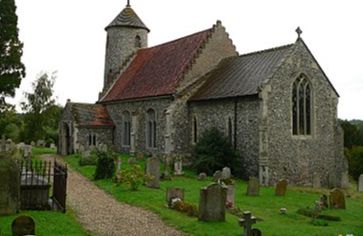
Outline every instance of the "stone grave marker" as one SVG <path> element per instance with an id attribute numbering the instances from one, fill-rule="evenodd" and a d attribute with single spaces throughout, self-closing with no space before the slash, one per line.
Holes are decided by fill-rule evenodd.
<path id="1" fill-rule="evenodd" d="M 222 175 L 222 172 L 219 170 L 215 171 L 215 173 L 213 175 L 213 181 L 216 182 L 221 179 Z"/>
<path id="2" fill-rule="evenodd" d="M 51 143 L 50 146 L 51 149 L 56 149 L 56 145 L 53 143 Z"/>
<path id="3" fill-rule="evenodd" d="M 258 196 L 259 194 L 259 190 L 260 186 L 259 181 L 256 177 L 250 177 L 249 180 L 247 188 L 247 192 L 246 195 L 249 196 Z"/>
<path id="4" fill-rule="evenodd" d="M 139 161 L 140 160 L 144 159 L 144 155 L 145 156 L 143 152 L 136 152 L 136 157 Z"/>
<path id="5" fill-rule="evenodd" d="M 33 219 L 31 217 L 27 216 L 18 216 L 12 223 L 12 235 L 15 236 L 34 235 L 35 235 L 35 223 Z"/>
<path id="6" fill-rule="evenodd" d="M 13 214 L 17 213 L 20 207 L 20 181 L 19 168 L 16 163 L 12 158 L 0 155 L 0 211 L 0 215 L 6 215 Z"/>
<path id="7" fill-rule="evenodd" d="M 199 215 L 198 219 L 201 221 L 225 221 L 225 204 L 226 200 L 227 188 L 217 183 L 213 183 L 208 186 L 201 189 L 200 192 L 199 211 Z"/>
<path id="8" fill-rule="evenodd" d="M 227 185 L 227 189 L 226 204 L 227 208 L 234 208 L 235 204 L 235 185 Z"/>
<path id="9" fill-rule="evenodd" d="M 23 148 L 23 158 L 25 159 L 29 159 L 31 158 L 32 150 L 32 146 L 30 145 L 24 145 Z"/>
<path id="10" fill-rule="evenodd" d="M 343 191 L 339 189 L 335 188 L 330 191 L 329 203 L 330 201 L 330 208 L 340 209 L 344 209 L 346 208 L 345 203 L 345 195 Z"/>
<path id="11" fill-rule="evenodd" d="M 206 179 L 207 178 L 207 174 L 203 172 L 201 172 L 200 174 L 199 172 L 198 179 L 198 180 L 202 181 Z"/>
<path id="12" fill-rule="evenodd" d="M 337 177 L 335 172 L 333 171 L 329 173 L 328 178 L 328 188 L 336 188 L 337 186 Z"/>
<path id="13" fill-rule="evenodd" d="M 346 189 L 348 189 L 350 187 L 349 184 L 350 186 L 349 181 L 349 176 L 348 171 L 344 171 L 341 176 L 341 188 Z"/>
<path id="14" fill-rule="evenodd" d="M 43 140 L 38 140 L 36 144 L 38 147 L 45 147 L 45 141 Z"/>
<path id="15" fill-rule="evenodd" d="M 135 157 L 129 157 L 128 160 L 128 164 L 133 165 L 137 163 L 137 161 Z"/>
<path id="16" fill-rule="evenodd" d="M 281 181 L 280 179 L 276 185 L 275 194 L 277 196 L 284 196 L 286 194 L 287 186 L 287 180 L 283 179 L 281 179 Z"/>
<path id="17" fill-rule="evenodd" d="M 252 216 L 251 212 L 247 211 L 245 211 L 244 213 L 243 211 L 243 216 L 239 221 L 239 225 L 244 228 L 244 236 L 253 236 L 252 231 L 252 224 L 255 224 L 256 222 L 256 218 L 253 216 Z"/>
<path id="18" fill-rule="evenodd" d="M 231 177 L 231 171 L 229 167 L 224 167 L 222 170 L 221 175 L 221 179 L 223 180 L 232 178 Z"/>
<path id="19" fill-rule="evenodd" d="M 35 142 L 33 141 L 31 141 L 30 145 L 33 146 L 35 146 Z"/>
<path id="20" fill-rule="evenodd" d="M 358 186 L 358 192 L 363 192 L 363 175 L 362 173 L 359 177 Z"/>
<path id="21" fill-rule="evenodd" d="M 317 189 L 320 188 L 321 188 L 321 182 L 320 175 L 318 173 L 314 172 L 312 179 L 312 184 L 313 188 Z"/>
<path id="22" fill-rule="evenodd" d="M 146 185 L 151 188 L 160 188 L 160 160 L 156 157 L 150 157 L 152 158 L 148 158 L 146 164 L 146 174 L 150 176 L 151 178 L 152 179 L 148 181 Z"/>
<path id="23" fill-rule="evenodd" d="M 166 195 L 166 200 L 168 204 L 169 208 L 171 205 L 172 200 L 178 198 L 182 201 L 184 201 L 184 189 L 182 188 L 167 188 Z"/>
<path id="24" fill-rule="evenodd" d="M 329 207 L 328 203 L 328 199 L 327 195 L 323 194 L 320 198 L 320 202 L 323 208 L 324 206 L 325 209 Z"/>
<path id="25" fill-rule="evenodd" d="M 174 175 L 183 175 L 184 173 L 182 171 L 182 166 L 183 168 L 182 164 L 182 160 L 180 159 L 176 160 L 175 159 L 174 166 Z"/>

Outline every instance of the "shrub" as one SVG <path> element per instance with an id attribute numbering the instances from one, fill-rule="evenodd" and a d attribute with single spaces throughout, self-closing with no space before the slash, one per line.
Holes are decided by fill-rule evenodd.
<path id="1" fill-rule="evenodd" d="M 97 161 L 96 168 L 95 172 L 94 177 L 95 180 L 102 179 L 112 178 L 114 174 L 115 170 L 115 164 L 114 162 L 115 154 L 111 152 L 106 152 L 98 150 L 96 150 Z"/>
<path id="2" fill-rule="evenodd" d="M 138 190 L 139 186 L 145 182 L 148 178 L 147 175 L 145 175 L 140 165 L 131 165 L 126 169 L 121 171 L 121 182 L 123 182 L 129 185 L 130 189 L 130 190 L 134 191 Z"/>
<path id="3" fill-rule="evenodd" d="M 181 201 L 177 201 L 172 205 L 172 209 L 174 209 L 180 212 L 184 212 L 185 213 L 189 216 L 194 217 L 192 216 L 197 217 L 199 213 L 197 207 L 195 205 L 179 200 Z"/>
<path id="4" fill-rule="evenodd" d="M 193 152 L 193 167 L 199 172 L 197 173 L 204 172 L 212 176 L 214 172 L 221 169 L 226 166 L 230 167 L 234 175 L 241 177 L 243 173 L 242 172 L 242 163 L 241 159 L 236 151 L 232 147 L 228 140 L 223 133 L 216 128 L 212 128 L 202 133 L 201 138 L 195 146 Z"/>

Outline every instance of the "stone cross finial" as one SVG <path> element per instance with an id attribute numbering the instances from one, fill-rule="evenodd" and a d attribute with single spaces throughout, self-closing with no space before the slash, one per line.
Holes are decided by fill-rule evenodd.
<path id="1" fill-rule="evenodd" d="M 256 222 L 256 218 L 250 214 L 252 213 L 248 211 L 244 211 L 246 212 L 243 212 L 243 218 L 239 220 L 239 225 L 242 227 L 244 227 L 244 236 L 252 236 L 252 224 L 255 224 Z"/>
<path id="2" fill-rule="evenodd" d="M 300 28 L 299 26 L 295 31 L 298 35 L 298 38 L 300 38 L 300 36 L 303 32 Z"/>
<path id="3" fill-rule="evenodd" d="M 127 5 L 125 6 L 130 7 L 130 0 L 127 0 Z"/>

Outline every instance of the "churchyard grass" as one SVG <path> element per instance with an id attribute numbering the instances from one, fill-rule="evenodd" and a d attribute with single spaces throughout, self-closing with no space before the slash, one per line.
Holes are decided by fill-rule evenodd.
<path id="1" fill-rule="evenodd" d="M 247 210 L 251 211 L 253 215 L 261 219 L 253 227 L 260 229 L 264 235 L 289 236 L 303 236 L 310 235 L 327 236 L 352 234 L 355 236 L 363 235 L 363 206 L 361 203 L 363 200 L 363 195 L 355 195 L 355 199 L 347 198 L 347 210 L 326 210 L 322 213 L 341 217 L 342 221 L 338 222 L 329 221 L 327 226 L 315 226 L 309 223 L 311 219 L 296 213 L 299 208 L 314 207 L 314 202 L 319 199 L 321 193 L 327 194 L 328 190 L 317 191 L 309 188 L 294 187 L 289 187 L 285 196 L 275 196 L 275 189 L 272 187 L 261 187 L 260 192 L 260 196 L 246 196 L 247 184 L 243 181 L 236 181 L 236 206 L 243 211 Z M 165 192 L 168 187 L 179 187 L 185 189 L 185 201 L 199 206 L 199 192 L 201 187 L 207 186 L 210 183 L 211 177 L 204 181 L 198 181 L 195 174 L 187 170 L 182 170 L 188 174 L 184 176 L 173 177 L 172 181 L 161 181 L 160 185 L 160 189 L 151 189 L 141 185 L 138 191 L 130 191 L 126 184 L 116 185 L 110 180 L 99 180 L 93 182 L 99 187 L 112 195 L 118 201 L 150 210 L 159 214 L 165 222 L 191 235 L 241 235 L 243 230 L 237 223 L 238 217 L 228 213 L 226 215 L 226 222 L 200 222 L 196 217 L 189 217 L 184 214 L 167 208 L 165 200 Z M 87 166 L 79 167 L 78 160 L 74 155 L 66 157 L 66 161 L 77 171 L 91 180 L 95 169 L 95 166 Z M 127 166 L 127 155 L 122 155 L 122 169 Z M 282 216 L 279 212 L 280 208 L 287 208 L 287 214 Z M 144 167 L 144 162 L 139 163 Z"/>
<path id="2" fill-rule="evenodd" d="M 43 236 L 85 236 L 89 235 L 76 220 L 74 214 L 69 209 L 68 212 L 64 214 L 59 212 L 49 211 L 25 211 L 20 213 L 16 215 L 6 216 L 0 216 L 0 236 L 11 236 L 11 223 L 17 216 L 21 215 L 25 215 L 29 216 L 33 218 L 35 222 L 36 235 Z"/>

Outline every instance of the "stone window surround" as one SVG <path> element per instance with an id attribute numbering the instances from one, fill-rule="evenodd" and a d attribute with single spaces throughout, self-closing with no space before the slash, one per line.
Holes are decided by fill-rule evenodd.
<path id="1" fill-rule="evenodd" d="M 290 108 L 291 116 L 291 128 L 290 126 L 292 138 L 298 140 L 303 140 L 312 139 L 314 136 L 314 129 L 315 125 L 314 124 L 315 120 L 314 115 L 315 117 L 314 106 L 315 102 L 314 89 L 311 79 L 309 79 L 308 73 L 304 72 L 296 73 L 298 74 L 293 77 L 295 77 L 290 87 L 290 91 L 293 91 L 294 85 L 296 81 L 302 77 L 307 80 L 308 85 L 309 83 L 310 91 L 310 134 L 294 134 L 294 130 L 293 129 L 294 126 L 293 121 L 294 123 L 293 115 L 294 117 L 293 110 L 293 103 L 292 105 L 293 100 L 292 96 L 292 92 L 290 93 L 291 97 L 290 100 L 291 106 L 290 104 L 291 110 Z"/>
<path id="2" fill-rule="evenodd" d="M 152 108 L 147 108 L 145 116 L 146 116 L 145 123 L 146 121 L 145 128 L 145 136 L 146 146 L 145 144 L 146 149 L 151 150 L 155 150 L 157 149 L 156 145 L 157 133 L 157 114 L 156 110 Z M 153 118 L 149 117 L 151 116 L 151 112 L 153 112 Z M 152 126 L 149 126 L 149 122 L 152 122 Z M 151 141 L 150 139 L 151 137 Z M 151 142 L 151 146 L 150 144 Z"/>
<path id="3" fill-rule="evenodd" d="M 97 134 L 91 133 L 89 133 L 88 136 L 88 146 L 97 146 L 97 140 L 98 142 Z"/>
<path id="4" fill-rule="evenodd" d="M 122 120 L 121 131 L 122 135 L 121 139 L 122 139 L 121 143 L 122 147 L 130 147 L 131 141 L 131 129 L 132 125 L 131 112 L 127 110 L 124 110 L 122 114 Z M 127 130 L 128 132 L 128 140 L 126 140 L 126 135 L 125 137 Z"/>

